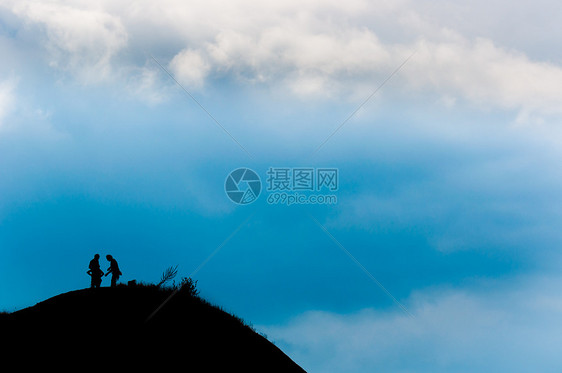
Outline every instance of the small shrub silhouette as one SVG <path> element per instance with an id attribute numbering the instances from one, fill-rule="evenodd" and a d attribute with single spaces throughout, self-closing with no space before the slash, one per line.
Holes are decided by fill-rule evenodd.
<path id="1" fill-rule="evenodd" d="M 196 287 L 197 285 L 197 281 L 190 278 L 184 277 L 183 277 L 179 285 L 174 285 L 174 290 L 178 290 L 187 295 L 194 297 L 198 296 L 199 292 Z"/>

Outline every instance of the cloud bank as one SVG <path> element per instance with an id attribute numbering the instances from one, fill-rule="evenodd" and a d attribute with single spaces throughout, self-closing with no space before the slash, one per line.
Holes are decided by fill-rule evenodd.
<path id="1" fill-rule="evenodd" d="M 523 372 L 534 371 L 555 372 L 562 362 L 556 350 L 562 341 L 559 331 L 562 327 L 559 315 L 562 310 L 562 299 L 559 294 L 560 278 L 546 276 L 512 279 L 512 284 L 484 280 L 478 285 L 489 290 L 484 292 L 465 289 L 438 289 L 419 292 L 406 303 L 414 318 L 410 318 L 398 310 L 385 312 L 369 309 L 350 314 L 341 314 L 319 311 L 307 312 L 283 325 L 258 327 L 264 332 L 309 372 L 347 373 L 374 371 L 397 372 L 411 371 L 422 372 L 489 372 L 502 371 Z"/>
<path id="2" fill-rule="evenodd" d="M 50 66 L 70 73 L 87 83 L 107 79 L 138 84 L 139 90 L 148 95 L 147 84 L 157 91 L 163 83 L 151 81 L 146 70 L 157 71 L 147 54 L 154 54 L 191 90 L 201 89 L 219 79 L 231 79 L 242 85 L 263 85 L 286 92 L 300 99 L 314 98 L 335 99 L 350 97 L 356 100 L 366 96 L 411 54 L 415 55 L 387 90 L 398 92 L 403 98 L 433 97 L 451 105 L 462 102 L 484 109 L 514 110 L 524 122 L 534 115 L 559 115 L 562 109 L 562 67 L 551 61 L 534 59 L 522 51 L 498 44 L 484 33 L 477 37 L 464 27 L 460 30 L 449 27 L 449 19 L 438 6 L 424 7 L 408 1 L 389 3 L 382 1 L 314 1 L 277 3 L 268 1 L 258 3 L 239 0 L 226 4 L 218 1 L 186 4 L 178 1 L 167 1 L 156 4 L 146 1 L 116 3 L 104 1 L 5 2 L 5 6 L 30 30 L 37 48 L 44 48 L 44 57 Z M 447 8 L 457 17 L 464 10 L 458 4 Z"/>

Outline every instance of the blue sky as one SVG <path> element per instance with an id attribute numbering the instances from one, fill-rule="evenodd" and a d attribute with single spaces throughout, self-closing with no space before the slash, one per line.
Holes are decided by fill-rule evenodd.
<path id="1" fill-rule="evenodd" d="M 89 286 L 87 263 L 95 253 L 114 255 L 124 274 L 122 280 L 157 281 L 165 268 L 178 264 L 179 277 L 193 274 L 204 297 L 252 323 L 309 372 L 555 371 L 562 363 L 555 347 L 560 344 L 562 307 L 560 265 L 561 187 L 562 56 L 556 2 L 458 1 L 316 1 L 254 2 L 239 0 L 227 2 L 0 1 L 0 310 L 16 310 L 60 293 Z M 241 166 L 255 170 L 265 183 L 268 167 L 335 167 L 340 171 L 336 205 L 268 205 L 266 191 L 252 204 L 240 206 L 229 201 L 223 186 L 229 172 Z M 193 96 L 184 92 L 163 67 Z M 391 76 L 369 100 L 365 100 Z"/>

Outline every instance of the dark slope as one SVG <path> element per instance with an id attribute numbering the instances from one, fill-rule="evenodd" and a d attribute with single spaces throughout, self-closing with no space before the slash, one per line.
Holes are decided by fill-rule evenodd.
<path id="1" fill-rule="evenodd" d="M 119 286 L 115 288 L 85 289 L 58 295 L 34 306 L 9 314 L 0 315 L 0 337 L 2 341 L 1 356 L 5 364 L 14 359 L 20 367 L 31 366 L 80 369 L 103 367 L 112 371 L 117 369 L 129 371 L 136 369 L 169 369 L 198 372 L 305 372 L 275 346 L 235 317 L 199 298 L 182 291 L 175 293 L 161 310 L 147 322 L 146 318 L 166 299 L 172 294 L 172 290 L 163 290 L 150 286 Z"/>

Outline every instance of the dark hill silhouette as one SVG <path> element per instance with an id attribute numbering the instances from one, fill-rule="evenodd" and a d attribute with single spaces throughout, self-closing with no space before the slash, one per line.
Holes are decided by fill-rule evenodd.
<path id="1" fill-rule="evenodd" d="M 171 369 L 192 372 L 271 372 L 304 373 L 302 369 L 273 344 L 246 325 L 238 318 L 185 291 L 179 291 L 147 322 L 147 317 L 172 294 L 173 290 L 159 288 L 155 286 L 121 286 L 111 288 L 85 289 L 59 295 L 22 310 L 0 315 L 1 362 L 8 365 L 12 359 L 20 367 L 28 365 L 46 369 L 51 367 L 59 369 L 89 370 L 93 367 L 113 371 L 118 369 L 128 371 L 154 369 Z"/>

